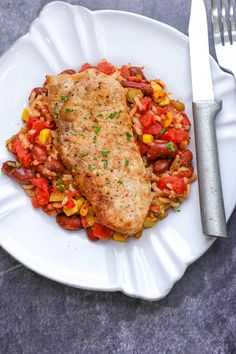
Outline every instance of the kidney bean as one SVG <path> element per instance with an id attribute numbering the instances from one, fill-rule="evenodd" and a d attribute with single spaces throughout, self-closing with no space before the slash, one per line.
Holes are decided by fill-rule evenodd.
<path id="1" fill-rule="evenodd" d="M 131 76 L 141 75 L 142 79 L 146 80 L 146 78 L 143 72 L 140 68 L 141 67 L 130 67 L 129 70 Z"/>
<path id="2" fill-rule="evenodd" d="M 67 216 L 64 214 L 58 214 L 56 218 L 57 223 L 63 228 L 69 230 L 79 230 L 83 228 L 81 221 L 81 220 L 80 216 L 77 215 Z"/>
<path id="3" fill-rule="evenodd" d="M 186 166 L 187 167 L 191 164 L 193 157 L 192 152 L 190 150 L 186 150 L 182 152 L 180 156 L 180 163 L 182 166 Z"/>
<path id="4" fill-rule="evenodd" d="M 45 166 L 45 168 L 58 173 L 63 173 L 65 169 L 65 168 L 61 161 L 53 159 L 50 161 L 46 161 Z"/>
<path id="5" fill-rule="evenodd" d="M 39 162 L 45 162 L 48 156 L 46 150 L 42 147 L 36 145 L 35 144 L 31 150 L 31 153 L 33 157 L 33 159 L 38 161 Z"/>
<path id="6" fill-rule="evenodd" d="M 148 159 L 153 160 L 160 158 L 169 157 L 173 158 L 176 156 L 177 152 L 177 145 L 173 143 L 173 149 L 175 151 L 171 151 L 167 146 L 168 143 L 164 142 L 156 141 L 154 141 L 147 151 L 147 155 Z"/>
<path id="7" fill-rule="evenodd" d="M 143 83 L 139 82 L 125 81 L 121 81 L 121 85 L 125 88 L 132 88 L 139 89 L 145 94 L 143 95 L 152 96 L 153 92 L 153 90 L 151 84 Z"/>
<path id="8" fill-rule="evenodd" d="M 159 159 L 161 160 L 157 160 L 153 165 L 153 169 L 154 173 L 159 174 L 164 172 L 169 169 L 171 162 L 169 159 Z"/>
<path id="9" fill-rule="evenodd" d="M 31 184 L 31 181 L 35 176 L 34 172 L 28 169 L 26 169 L 22 167 L 14 168 L 14 167 L 9 165 L 9 163 L 11 164 L 15 164 L 15 161 L 6 161 L 8 162 L 4 162 L 2 166 L 2 172 L 10 176 L 15 179 L 18 183 L 25 184 Z"/>
<path id="10" fill-rule="evenodd" d="M 34 91 L 36 94 L 36 96 L 41 95 L 44 93 L 47 93 L 47 89 L 44 87 L 36 87 L 31 91 Z"/>
<path id="11" fill-rule="evenodd" d="M 59 74 L 66 74 L 71 75 L 76 73 L 78 72 L 72 69 L 68 69 L 63 71 Z"/>

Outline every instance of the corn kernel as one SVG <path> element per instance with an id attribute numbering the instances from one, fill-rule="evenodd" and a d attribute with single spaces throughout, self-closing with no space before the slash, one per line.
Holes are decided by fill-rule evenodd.
<path id="1" fill-rule="evenodd" d="M 77 200 L 76 201 L 79 211 L 80 209 L 83 205 L 85 201 L 86 200 L 82 197 Z"/>
<path id="2" fill-rule="evenodd" d="M 160 101 L 159 104 L 161 107 L 166 106 L 170 104 L 170 100 L 168 96 L 166 96 L 166 98 Z"/>
<path id="3" fill-rule="evenodd" d="M 146 217 L 144 221 L 143 227 L 144 226 L 146 228 L 150 228 L 152 227 L 156 224 L 157 220 L 157 218 Z"/>
<path id="4" fill-rule="evenodd" d="M 78 211 L 78 207 L 76 202 L 73 198 L 72 200 L 74 201 L 74 206 L 73 208 L 69 208 L 65 207 L 63 209 L 64 213 L 68 216 L 70 216 L 77 213 Z"/>
<path id="5" fill-rule="evenodd" d="M 188 140 L 185 140 L 181 142 L 179 146 L 181 150 L 185 150 L 187 148 L 188 144 Z"/>
<path id="6" fill-rule="evenodd" d="M 125 242 L 127 238 L 127 236 L 119 233 L 118 232 L 114 232 L 112 237 L 113 237 L 114 240 L 120 242 Z"/>
<path id="7" fill-rule="evenodd" d="M 80 209 L 80 211 L 79 211 L 81 215 L 82 216 L 86 216 L 88 212 L 88 203 L 86 200 Z"/>
<path id="8" fill-rule="evenodd" d="M 151 144 L 152 143 L 154 138 L 153 135 L 149 134 L 143 134 L 142 138 L 143 142 L 143 143 L 147 144 Z"/>
<path id="9" fill-rule="evenodd" d="M 22 121 L 26 122 L 27 121 L 29 117 L 29 113 L 27 108 L 25 108 L 22 113 L 21 120 L 22 118 Z"/>
<path id="10" fill-rule="evenodd" d="M 96 218 L 93 216 L 88 214 L 86 215 L 86 219 L 88 226 L 88 227 L 92 227 L 95 223 L 96 222 Z"/>
<path id="11" fill-rule="evenodd" d="M 164 121 L 163 127 L 166 128 L 170 126 L 173 120 L 173 115 L 169 112 L 167 112 L 166 117 L 166 119 Z"/>
<path id="12" fill-rule="evenodd" d="M 153 93 L 161 92 L 162 90 L 162 89 L 161 85 L 157 84 L 159 83 L 153 82 L 151 84 L 153 91 Z"/>
<path id="13" fill-rule="evenodd" d="M 52 139 L 51 136 L 51 130 L 46 128 L 47 129 L 42 129 L 39 134 L 39 139 L 40 143 L 45 144 L 43 145 L 47 144 L 50 144 Z"/>
<path id="14" fill-rule="evenodd" d="M 162 92 L 154 92 L 152 97 L 154 102 L 157 103 L 159 102 L 161 95 L 162 97 Z"/>
<path id="15" fill-rule="evenodd" d="M 58 202 L 63 201 L 64 197 L 64 193 L 51 193 L 50 196 L 50 202 Z"/>
<path id="16" fill-rule="evenodd" d="M 175 100 L 171 100 L 171 104 L 178 110 L 180 111 L 184 111 L 185 110 L 185 106 L 184 103 L 180 102 L 182 101 Z"/>

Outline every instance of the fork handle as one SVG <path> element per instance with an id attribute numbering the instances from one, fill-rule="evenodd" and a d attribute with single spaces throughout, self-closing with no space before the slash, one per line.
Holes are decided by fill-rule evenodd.
<path id="1" fill-rule="evenodd" d="M 222 101 L 198 101 L 193 103 L 193 113 L 197 161 L 197 165 L 199 185 L 199 191 L 201 214 L 203 232 L 207 235 L 219 237 L 227 237 L 227 233 L 225 213 L 224 207 L 220 173 L 218 151 L 216 136 L 215 119 L 218 113 L 222 108 Z"/>

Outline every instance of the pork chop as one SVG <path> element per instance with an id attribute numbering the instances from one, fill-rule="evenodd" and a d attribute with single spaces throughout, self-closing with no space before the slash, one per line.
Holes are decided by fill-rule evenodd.
<path id="1" fill-rule="evenodd" d="M 133 136 L 131 119 L 128 113 L 124 89 L 116 79 L 93 69 L 89 69 L 81 73 L 69 75 L 63 74 L 47 77 L 48 98 L 49 108 L 57 125 L 58 141 L 58 147 L 63 163 L 71 172 L 81 192 L 90 202 L 96 214 L 98 222 L 118 232 L 128 235 L 132 235 L 140 231 L 149 208 L 151 197 L 151 188 L 140 153 Z"/>

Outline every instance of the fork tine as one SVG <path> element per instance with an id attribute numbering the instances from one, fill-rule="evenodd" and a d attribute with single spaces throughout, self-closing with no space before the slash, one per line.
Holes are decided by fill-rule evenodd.
<path id="1" fill-rule="evenodd" d="M 236 30 L 235 23 L 234 10 L 235 0 L 229 0 L 229 7 L 230 23 L 230 29 L 232 41 L 232 43 L 236 42 Z"/>
<path id="2" fill-rule="evenodd" d="M 222 44 L 220 29 L 219 15 L 217 5 L 217 0 L 211 0 L 211 17 L 212 23 L 213 33 L 215 44 L 215 45 L 220 44 Z"/>
<path id="3" fill-rule="evenodd" d="M 226 15 L 226 0 L 222 0 L 220 1 L 221 9 L 221 15 L 223 31 L 223 37 L 224 43 L 223 45 L 227 43 L 230 43 L 229 35 L 228 31 Z"/>

